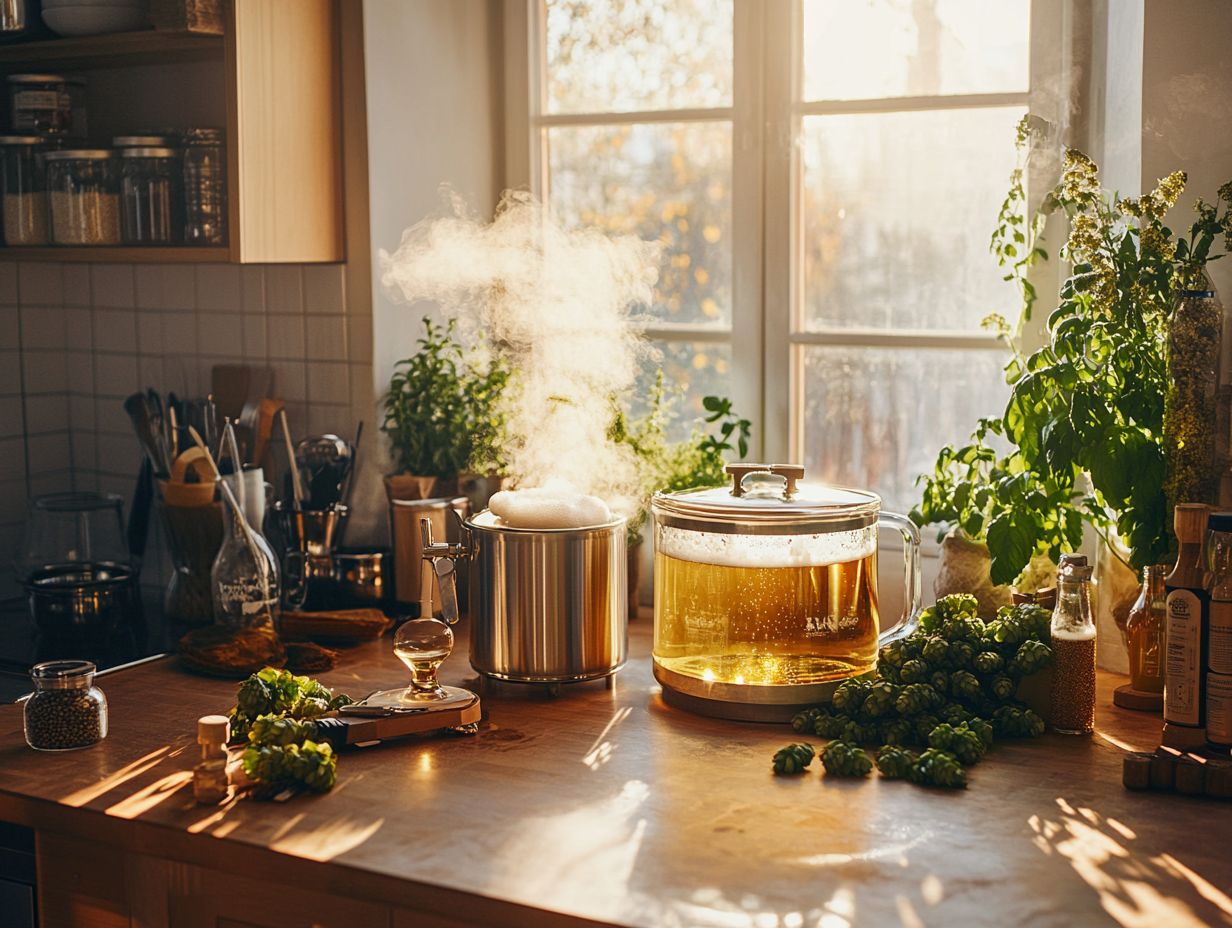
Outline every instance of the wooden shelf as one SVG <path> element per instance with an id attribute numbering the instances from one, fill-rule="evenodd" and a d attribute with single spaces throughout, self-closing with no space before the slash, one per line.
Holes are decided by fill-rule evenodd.
<path id="1" fill-rule="evenodd" d="M 231 260 L 231 249 L 226 246 L 164 246 L 64 247 L 48 246 L 44 247 L 0 247 L 0 260 L 50 261 L 60 262 L 133 263 L 203 263 L 226 262 Z"/>
<path id="2" fill-rule="evenodd" d="M 0 72 L 9 73 L 28 70 L 83 70 L 101 67 L 119 67 L 209 59 L 222 59 L 225 51 L 225 37 L 221 35 L 146 30 L 135 32 L 64 38 L 0 46 Z"/>

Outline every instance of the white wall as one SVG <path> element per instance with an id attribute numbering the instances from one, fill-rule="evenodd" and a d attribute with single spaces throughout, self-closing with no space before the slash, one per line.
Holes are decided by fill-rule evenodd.
<path id="1" fill-rule="evenodd" d="M 413 353 L 426 307 L 395 303 L 380 285 L 379 250 L 395 250 L 406 227 L 441 210 L 440 185 L 449 183 L 480 215 L 491 216 L 501 189 L 503 139 L 497 91 L 501 72 L 499 5 L 491 0 L 365 0 L 363 8 L 367 103 L 369 204 L 374 339 L 373 386 L 377 401 L 385 391 L 395 362 Z M 383 488 L 375 479 L 361 486 L 355 507 L 369 513 L 384 513 Z M 378 467 L 390 470 L 385 441 L 379 442 Z"/>

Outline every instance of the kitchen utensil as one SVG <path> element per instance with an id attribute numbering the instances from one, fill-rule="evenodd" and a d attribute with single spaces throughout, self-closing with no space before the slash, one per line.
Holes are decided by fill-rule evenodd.
<path id="1" fill-rule="evenodd" d="M 282 432 L 289 466 L 295 508 L 300 508 L 303 502 L 304 494 L 302 487 L 289 427 L 285 406 L 280 412 Z"/>
<path id="2" fill-rule="evenodd" d="M 287 549 L 299 550 L 312 557 L 330 557 L 343 529 L 349 510 L 340 504 L 321 510 L 311 510 L 297 509 L 280 501 L 274 501 L 271 516 L 279 537 Z"/>
<path id="3" fill-rule="evenodd" d="M 297 465 L 306 485 L 307 495 L 306 508 L 319 509 L 341 502 L 350 473 L 353 460 L 353 447 L 346 441 L 333 433 L 302 439 L 296 447 Z"/>
<path id="4" fill-rule="evenodd" d="M 333 568 L 332 577 L 336 585 L 339 598 L 350 604 L 361 605 L 382 605 L 391 599 L 390 551 L 383 549 L 360 549 L 338 550 L 333 553 Z"/>
<path id="5" fill-rule="evenodd" d="M 439 594 L 431 580 L 431 572 L 423 557 L 421 519 L 430 518 L 435 538 L 461 542 L 458 526 L 460 522 L 449 515 L 451 509 L 462 519 L 469 515 L 466 498 L 459 496 L 448 498 L 405 500 L 391 500 L 389 506 L 389 520 L 394 559 L 392 575 L 395 601 L 402 606 L 408 608 L 412 615 L 429 615 L 440 608 Z"/>
<path id="6" fill-rule="evenodd" d="M 75 492 L 53 494 L 32 498 L 17 566 L 33 621 L 42 632 L 58 636 L 95 635 L 100 639 L 120 624 L 135 625 L 139 617 L 140 602 L 137 578 L 126 544 L 122 515 L 122 500 L 117 495 Z"/>
<path id="7" fill-rule="evenodd" d="M 912 631 L 920 604 L 919 532 L 905 516 L 881 512 L 881 498 L 867 491 L 801 484 L 805 468 L 795 465 L 738 464 L 726 468 L 734 480 L 730 487 L 656 494 L 652 500 L 655 558 L 654 672 L 668 701 L 705 714 L 752 720 L 788 720 L 800 707 L 827 702 L 840 682 L 875 669 L 878 646 Z M 892 627 L 880 628 L 877 604 L 878 525 L 897 529 L 904 539 L 905 610 Z"/>
<path id="8" fill-rule="evenodd" d="M 129 417 L 139 441 L 156 474 L 165 477 L 169 472 L 170 466 L 160 422 L 156 423 L 154 414 L 147 396 L 142 393 L 135 393 L 124 399 L 124 409 Z"/>
<path id="9" fill-rule="evenodd" d="M 625 663 L 627 653 L 626 524 L 624 518 L 593 528 L 561 529 L 518 529 L 503 525 L 488 509 L 462 523 L 461 543 L 435 543 L 431 520 L 421 520 L 423 555 L 437 577 L 444 619 L 457 619 L 455 566 L 469 561 L 469 595 L 471 622 L 470 662 L 477 671 L 491 678 L 520 682 L 554 684 L 609 677 Z"/>

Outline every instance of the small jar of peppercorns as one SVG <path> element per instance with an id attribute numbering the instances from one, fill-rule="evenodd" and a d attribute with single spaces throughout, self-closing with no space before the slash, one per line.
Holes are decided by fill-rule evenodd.
<path id="1" fill-rule="evenodd" d="M 34 749 L 48 751 L 72 750 L 93 745 L 106 736 L 108 729 L 108 710 L 106 698 L 102 690 L 93 685 L 96 670 L 95 663 L 83 660 L 59 660 L 37 664 L 30 671 L 36 690 L 26 699 L 24 707 L 24 729 L 27 742 Z"/>

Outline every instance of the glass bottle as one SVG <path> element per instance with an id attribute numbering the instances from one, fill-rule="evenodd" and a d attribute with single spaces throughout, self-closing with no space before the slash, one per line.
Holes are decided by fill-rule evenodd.
<path id="1" fill-rule="evenodd" d="M 224 522 L 223 541 L 213 564 L 211 579 L 215 624 L 236 628 L 274 627 L 280 618 L 280 595 L 277 559 L 267 540 L 244 516 L 242 507 L 227 483 L 220 481 L 224 497 L 223 516 Z"/>
<path id="2" fill-rule="evenodd" d="M 230 784 L 227 769 L 228 757 L 225 745 L 230 738 L 229 720 L 226 716 L 209 715 L 199 718 L 197 728 L 197 739 L 202 751 L 201 761 L 195 766 L 193 773 L 193 787 L 194 797 L 199 804 L 218 804 L 228 797 Z"/>
<path id="3" fill-rule="evenodd" d="M 1051 714 L 1054 730 L 1063 734 L 1090 734 L 1094 728 L 1096 692 L 1096 631 L 1090 603 L 1090 580 L 1093 570 L 1088 564 L 1071 562 L 1064 565 L 1058 574 L 1057 602 L 1051 619 L 1051 643 L 1054 654 L 1054 666 L 1051 690 Z"/>
<path id="4" fill-rule="evenodd" d="M 1208 585 L 1210 597 L 1207 631 L 1205 674 L 1206 710 L 1206 735 L 1208 746 L 1225 752 L 1232 747 L 1232 513 L 1223 512 L 1210 515 L 1207 542 Z"/>
<path id="5" fill-rule="evenodd" d="M 1125 629 L 1131 685 L 1134 690 L 1147 693 L 1162 693 L 1164 688 L 1164 671 L 1166 614 L 1165 565 L 1146 565 L 1143 574 L 1143 584 L 1138 598 L 1129 611 Z"/>
<path id="6" fill-rule="evenodd" d="M 1218 418 L 1217 402 L 1222 333 L 1223 311 L 1210 279 L 1203 267 L 1193 266 L 1182 270 L 1182 282 L 1177 291 L 1168 327 L 1167 354 L 1167 386 L 1163 426 L 1167 469 L 1165 491 L 1169 505 L 1174 507 L 1183 502 L 1214 503 L 1216 498 L 1220 475 L 1216 451 Z"/>
<path id="7" fill-rule="evenodd" d="M 227 201 L 225 167 L 225 148 L 223 130 L 214 128 L 192 128 L 181 131 L 180 138 L 183 148 L 183 180 L 185 207 L 184 242 L 189 245 L 225 245 L 227 240 Z"/>
<path id="8" fill-rule="evenodd" d="M 1200 503 L 1181 503 L 1174 508 L 1174 529 L 1179 545 L 1176 564 L 1165 580 L 1167 609 L 1164 708 L 1164 743 L 1172 747 L 1187 748 L 1200 747 L 1205 741 L 1205 711 L 1203 687 L 1207 616 L 1209 608 L 1203 553 L 1203 540 L 1209 518 L 1209 507 Z"/>

